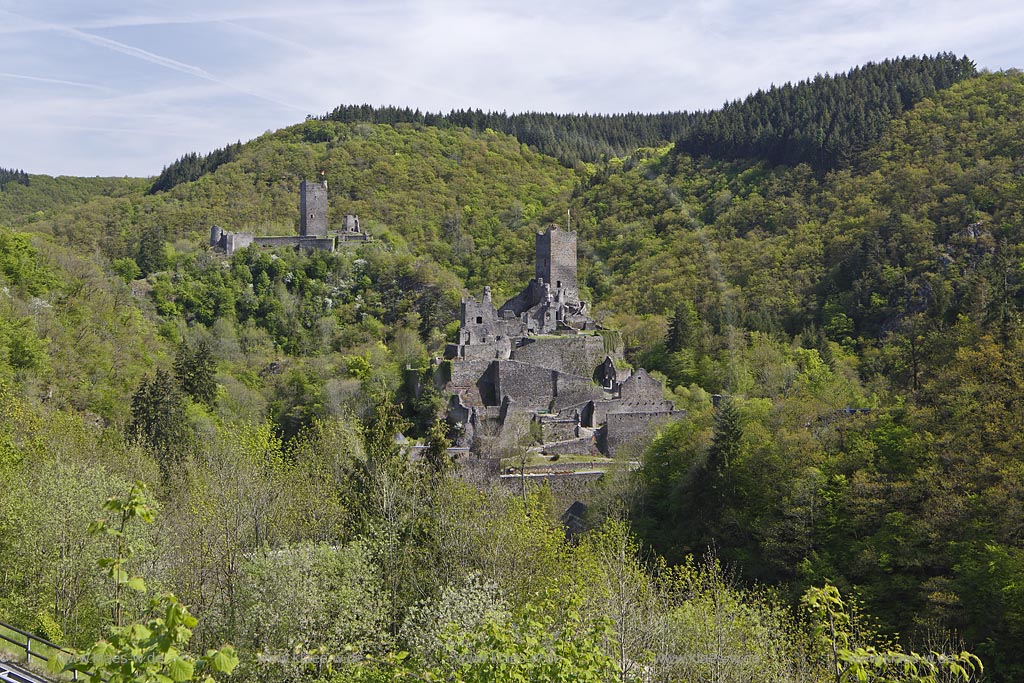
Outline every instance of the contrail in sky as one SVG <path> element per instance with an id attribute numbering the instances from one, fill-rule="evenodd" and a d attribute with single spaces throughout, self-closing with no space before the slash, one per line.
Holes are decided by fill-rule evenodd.
<path id="1" fill-rule="evenodd" d="M 7 11 L 2 12 L 29 22 L 40 29 L 58 32 L 106 49 L 175 71 L 189 75 L 274 104 L 284 108 L 305 112 L 301 107 L 266 96 L 224 81 L 202 68 L 159 55 L 118 41 L 82 31 L 72 27 L 38 21 Z"/>
<path id="2" fill-rule="evenodd" d="M 101 91 L 114 92 L 109 88 L 93 84 L 52 78 L 27 75 L 4 72 L 0 72 L 0 78 L 5 78 L 25 80 L 36 82 L 64 85 Z"/>

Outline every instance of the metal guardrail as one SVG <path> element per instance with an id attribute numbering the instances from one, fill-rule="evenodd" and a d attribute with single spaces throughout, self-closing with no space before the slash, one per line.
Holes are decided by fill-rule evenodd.
<path id="1" fill-rule="evenodd" d="M 6 661 L 0 661 L 0 680 L 4 683 L 49 683 L 44 679 L 21 667 Z"/>
<path id="2" fill-rule="evenodd" d="M 75 653 L 36 635 L 4 622 L 0 620 L 0 627 L 8 631 L 14 632 L 23 638 L 15 639 L 0 630 L 0 639 L 12 644 L 25 653 L 25 665 L 31 665 L 33 658 L 46 662 L 50 661 L 51 657 L 44 654 L 40 646 L 49 648 L 50 652 L 62 652 L 73 657 Z M 78 681 L 78 672 L 72 671 L 72 681 Z M 34 642 L 37 646 L 36 650 L 32 649 Z"/>

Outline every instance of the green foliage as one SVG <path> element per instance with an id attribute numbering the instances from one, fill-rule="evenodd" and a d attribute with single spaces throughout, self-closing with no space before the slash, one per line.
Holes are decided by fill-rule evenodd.
<path id="1" fill-rule="evenodd" d="M 774 86 L 716 111 L 696 113 L 676 112 L 655 114 L 569 115 L 536 112 L 517 114 L 458 109 L 445 114 L 415 111 L 409 108 L 342 105 L 320 119 L 324 121 L 381 123 L 386 124 L 409 123 L 438 127 L 461 126 L 478 132 L 497 131 L 514 136 L 519 141 L 570 166 L 629 155 L 638 148 L 653 147 L 675 139 L 677 150 L 694 155 L 708 154 L 717 159 L 763 158 L 775 163 L 809 163 L 822 171 L 849 163 L 854 154 L 878 139 L 891 119 L 938 91 L 977 73 L 971 60 L 942 52 L 934 57 L 914 57 L 871 63 L 837 76 L 820 76 L 794 85 Z M 306 139 L 311 142 L 327 142 L 332 138 L 329 127 L 306 124 Z"/>
<path id="2" fill-rule="evenodd" d="M 0 549 L 17 560 L 0 575 L 0 611 L 28 629 L 55 625 L 75 644 L 103 635 L 108 593 L 91 571 L 106 542 L 84 534 L 83 511 L 142 477 L 154 484 L 167 512 L 130 536 L 148 585 L 173 588 L 202 620 L 194 639 L 203 649 L 225 639 L 236 641 L 248 677 L 261 647 L 304 655 L 269 676 L 347 676 L 363 655 L 405 650 L 409 666 L 435 671 L 444 647 L 486 642 L 484 600 L 495 599 L 498 633 L 532 633 L 513 623 L 545 585 L 557 604 L 579 604 L 581 631 L 610 624 L 615 638 L 599 644 L 620 675 L 648 671 L 652 680 L 822 680 L 828 661 L 786 606 L 812 585 L 857 586 L 880 631 L 901 633 L 901 651 L 977 651 L 993 681 L 1021 679 L 1021 485 L 1024 287 L 1020 166 L 1024 80 L 1015 72 L 960 79 L 971 65 L 942 55 L 890 62 L 771 91 L 700 117 L 495 117 L 466 111 L 445 121 L 389 110 L 342 112 L 351 121 L 315 120 L 258 138 L 197 179 L 148 195 L 150 180 L 31 177 L 0 189 L 0 271 Z M 564 215 L 568 204 L 580 239 L 580 277 L 608 350 L 625 350 L 625 363 L 663 373 L 686 419 L 662 429 L 633 480 L 607 487 L 590 516 L 599 533 L 567 546 L 553 492 L 523 488 L 510 498 L 476 491 L 410 463 L 394 434 L 429 438 L 435 469 L 443 469 L 441 405 L 427 369 L 451 335 L 464 287 L 511 295 L 529 279 L 534 230 Z M 337 253 L 243 250 L 227 259 L 204 248 L 210 223 L 272 235 L 295 231 L 297 183 L 326 168 L 335 215 L 358 213 L 376 240 Z M 696 159 L 681 146 L 632 149 L 706 128 L 715 119 L 736 133 Z M 504 127 L 567 160 L 629 154 L 572 170 L 497 131 Z M 897 651 L 894 643 L 854 637 L 848 649 L 859 657 Z M 712 545 L 737 575 L 686 561 Z M 950 630 L 962 635 L 965 647 L 929 645 Z M 142 599 L 125 589 L 125 610 L 144 611 Z M 711 394 L 732 395 L 731 407 L 712 410 Z M 630 529 L 601 518 L 628 509 Z M 753 580 L 777 586 L 778 594 L 744 588 Z M 360 123 L 365 116 L 412 120 Z"/>
<path id="3" fill-rule="evenodd" d="M 827 661 L 826 670 L 837 683 L 848 680 L 869 681 L 912 681 L 924 683 L 934 683 L 940 680 L 956 680 L 969 681 L 982 674 L 983 666 L 980 660 L 969 652 L 950 654 L 933 652 L 923 655 L 914 652 L 906 653 L 899 649 L 886 649 L 858 642 L 850 612 L 835 587 L 827 584 L 821 588 L 810 588 L 803 596 L 802 603 L 813 622 L 812 643 Z"/>
<path id="4" fill-rule="evenodd" d="M 236 143 L 214 151 L 202 157 L 193 152 L 185 155 L 163 169 L 148 191 L 149 194 L 166 191 L 182 183 L 194 181 L 206 174 L 214 171 L 220 166 L 233 160 L 237 157 L 241 149 L 241 142 Z"/>
<path id="5" fill-rule="evenodd" d="M 5 364 L 14 370 L 41 370 L 47 367 L 47 347 L 46 340 L 39 338 L 30 319 L 24 319 L 9 321 L 0 317 L 0 363 Z"/>
<path id="6" fill-rule="evenodd" d="M 430 469 L 432 476 L 443 477 L 449 473 L 453 466 L 452 458 L 446 450 L 452 445 L 448 437 L 449 426 L 446 420 L 436 419 L 431 426 L 427 436 L 426 447 L 421 454 Z"/>
<path id="7" fill-rule="evenodd" d="M 217 395 L 216 368 L 216 361 L 208 341 L 201 338 L 192 344 L 183 341 L 178 350 L 173 367 L 175 378 L 183 391 L 192 398 L 211 407 Z"/>
<path id="8" fill-rule="evenodd" d="M 216 674 L 230 675 L 239 662 L 233 648 L 226 646 L 197 657 L 184 653 L 183 648 L 188 645 L 196 620 L 174 596 L 169 594 L 151 601 L 148 620 L 121 627 L 111 627 L 108 639 L 98 641 L 92 648 L 79 652 L 75 658 L 67 661 L 57 658 L 54 673 L 77 672 L 86 676 L 90 683 L 185 683 L 193 681 L 213 682 Z"/>
<path id="9" fill-rule="evenodd" d="M 4 168 L 0 168 L 0 190 L 3 190 L 8 183 L 18 183 L 27 186 L 29 185 L 29 178 L 28 174 L 21 170 L 17 170 Z"/>
<path id="10" fill-rule="evenodd" d="M 124 282 L 129 283 L 142 277 L 142 271 L 134 259 L 126 257 L 122 257 L 114 260 L 112 264 L 112 269 Z"/>
<path id="11" fill-rule="evenodd" d="M 115 557 L 101 558 L 98 564 L 115 584 L 113 625 L 109 629 L 109 638 L 97 641 L 92 647 L 69 656 L 61 655 L 50 660 L 51 673 L 84 673 L 91 683 L 184 683 L 194 681 L 214 682 L 214 674 L 229 675 L 239 663 L 233 647 L 225 646 L 199 657 L 190 656 L 182 650 L 188 644 L 197 621 L 172 593 L 151 600 L 146 621 L 122 626 L 121 592 L 124 587 L 142 593 L 147 592 L 143 578 L 130 576 L 124 566 L 132 555 L 132 546 L 125 544 L 125 534 L 129 523 L 137 519 L 147 523 L 154 521 L 155 509 L 148 504 L 145 486 L 137 483 L 126 498 L 110 497 L 102 507 L 116 518 L 113 524 L 100 520 L 90 525 L 89 532 L 115 537 L 117 544 Z"/>
<path id="12" fill-rule="evenodd" d="M 4 283 L 9 284 L 32 296 L 41 296 L 58 283 L 55 275 L 42 263 L 39 252 L 32 244 L 31 234 L 13 232 L 0 227 L 0 274 Z"/>
<path id="13" fill-rule="evenodd" d="M 794 85 L 789 83 L 756 93 L 696 119 L 677 141 L 675 151 L 696 156 L 706 154 L 718 159 L 754 158 L 767 160 L 774 164 L 809 164 L 820 172 L 848 166 L 858 154 L 881 137 L 891 120 L 937 92 L 976 74 L 975 64 L 966 57 L 958 58 L 952 53 L 941 53 L 933 57 L 912 57 L 867 64 L 836 76 L 821 75 Z"/>
<path id="14" fill-rule="evenodd" d="M 548 597 L 537 603 L 524 605 L 505 620 L 490 614 L 479 626 L 468 632 L 452 630 L 444 635 L 432 662 L 410 658 L 408 652 L 399 652 L 368 664 L 375 669 L 383 669 L 388 680 L 455 681 L 459 683 L 511 683 L 515 681 L 574 681 L 582 683 L 602 683 L 619 680 L 613 660 L 602 648 L 613 643 L 608 623 L 584 624 L 577 605 Z M 373 670 L 362 675 L 371 680 L 376 674 Z"/>
<path id="15" fill-rule="evenodd" d="M 188 449 L 188 431 L 184 403 L 179 385 L 168 371 L 158 369 L 152 379 L 143 382 L 132 397 L 131 406 L 132 419 L 129 428 L 129 434 L 139 440 L 157 461 L 165 478 L 170 476 L 182 462 Z"/>
<path id="16" fill-rule="evenodd" d="M 692 302 L 683 300 L 677 305 L 669 325 L 665 346 L 668 351 L 676 353 L 685 350 L 691 350 L 698 345 L 701 336 L 700 321 Z"/>
<path id="17" fill-rule="evenodd" d="M 342 547 L 319 545 L 296 545 L 257 555 L 246 560 L 239 586 L 241 621 L 237 646 L 256 661 L 245 660 L 238 674 L 256 677 L 300 676 L 304 673 L 324 675 L 333 669 L 342 668 L 347 660 L 346 652 L 382 654 L 391 643 L 385 619 L 388 612 L 382 578 L 365 545 L 355 542 Z"/>
<path id="18" fill-rule="evenodd" d="M 743 588 L 715 558 L 709 554 L 699 563 L 691 557 L 663 573 L 659 598 L 668 608 L 654 619 L 660 618 L 659 650 L 652 666 L 657 681 L 712 680 L 738 683 L 742 681 L 819 680 L 820 671 L 813 669 L 806 660 L 805 637 L 797 621 L 770 593 L 758 588 Z"/>
<path id="19" fill-rule="evenodd" d="M 97 564 L 114 584 L 113 611 L 113 622 L 116 628 L 122 625 L 123 611 L 122 594 L 125 587 L 143 594 L 146 590 L 145 580 L 139 576 L 130 576 L 125 566 L 131 558 L 135 549 L 125 541 L 128 525 L 136 519 L 151 524 L 155 515 L 155 510 L 148 501 L 146 487 L 139 482 L 131 488 L 127 497 L 110 496 L 103 506 L 103 510 L 113 515 L 113 522 L 103 519 L 98 520 L 89 525 L 89 533 L 110 536 L 115 540 L 116 550 L 114 557 L 99 558 Z"/>
<path id="20" fill-rule="evenodd" d="M 555 157 L 568 166 L 626 155 L 639 147 L 653 146 L 676 138 L 700 115 L 683 112 L 652 114 L 635 113 L 623 114 L 560 114 L 535 112 L 516 114 L 478 110 L 453 110 L 448 113 L 422 113 L 418 110 L 390 106 L 374 107 L 365 104 L 339 106 L 321 118 L 322 121 L 359 122 L 386 124 L 409 123 L 437 127 L 465 127 L 480 133 L 497 131 L 514 137 L 523 144 L 542 153 Z M 307 140 L 320 142 L 330 140 L 329 128 L 307 124 Z"/>

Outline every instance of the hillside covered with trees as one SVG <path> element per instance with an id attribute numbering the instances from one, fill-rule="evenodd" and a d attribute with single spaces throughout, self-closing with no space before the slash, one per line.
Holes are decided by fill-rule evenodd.
<path id="1" fill-rule="evenodd" d="M 912 680 L 907 672 L 981 681 L 970 651 L 982 659 L 986 680 L 1013 681 L 1024 675 L 1024 465 L 1021 461 L 1024 327 L 1024 75 L 977 73 L 968 59 L 898 59 L 767 90 L 703 115 L 548 116 L 455 112 L 446 116 L 353 107 L 168 167 L 161 180 L 49 177 L 4 171 L 0 197 L 0 510 L 0 549 L 17 560 L 0 575 L 0 619 L 69 646 L 87 647 L 114 627 L 146 617 L 149 597 L 172 591 L 197 619 L 188 648 L 198 655 L 229 641 L 238 655 L 235 680 L 557 680 L 722 680 L 753 681 Z M 579 236 L 580 282 L 598 320 L 619 332 L 630 363 L 652 370 L 687 417 L 651 436 L 637 472 L 606 477 L 591 494 L 585 534 L 567 543 L 555 495 L 541 486 L 524 498 L 459 482 L 443 454 L 452 432 L 439 416 L 446 398 L 432 387 L 431 362 L 455 334 L 460 297 L 492 285 L 499 300 L 531 277 L 533 234 L 568 213 Z M 329 181 L 331 224 L 356 213 L 375 241 L 338 253 L 242 250 L 228 258 L 206 247 L 210 225 L 265 234 L 292 234 L 298 223 L 298 183 L 323 171 Z M 119 509 L 130 521 L 123 535 L 89 534 L 90 521 Z M 411 463 L 394 435 L 422 439 L 433 456 Z M 190 664 L 222 676 L 232 655 L 226 652 Z M 123 585 L 96 567 L 127 566 Z"/>

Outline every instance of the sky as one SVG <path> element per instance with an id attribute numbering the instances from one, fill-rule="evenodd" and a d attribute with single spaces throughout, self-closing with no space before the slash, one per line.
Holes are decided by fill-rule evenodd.
<path id="1" fill-rule="evenodd" d="M 705 110 L 757 90 L 892 57 L 945 51 L 968 56 L 982 69 L 1024 68 L 1024 4 L 1018 0 L 786 0 L 526 0 L 487 2 L 480 0 L 313 0 L 285 2 L 274 0 L 0 0 L 0 166 L 51 175 L 151 176 L 187 152 L 203 153 L 326 113 L 340 104 L 390 104 L 435 111 L 465 108 L 505 111 L 599 112 Z"/>

